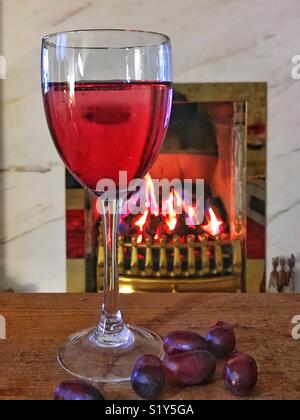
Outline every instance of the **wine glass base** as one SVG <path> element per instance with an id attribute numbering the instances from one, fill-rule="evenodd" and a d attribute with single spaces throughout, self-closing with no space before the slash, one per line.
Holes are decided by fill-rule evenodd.
<path id="1" fill-rule="evenodd" d="M 58 360 L 61 366 L 69 373 L 83 380 L 99 383 L 103 383 L 126 382 L 130 380 L 131 372 L 138 357 L 147 354 L 153 354 L 163 359 L 164 354 L 162 340 L 158 335 L 149 330 L 128 325 L 125 327 L 128 329 L 131 339 L 127 341 L 124 346 L 103 346 L 95 344 L 94 338 L 98 330 L 94 328 L 78 332 L 66 339 L 59 349 Z"/>

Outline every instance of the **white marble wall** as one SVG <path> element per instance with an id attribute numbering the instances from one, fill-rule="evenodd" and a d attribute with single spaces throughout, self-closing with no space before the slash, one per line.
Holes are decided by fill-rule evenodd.
<path id="1" fill-rule="evenodd" d="M 268 257 L 294 252 L 298 258 L 298 269 L 300 273 L 300 148 L 299 144 L 300 116 L 300 83 L 291 79 L 291 57 L 300 53 L 300 0 L 56 0 L 2 0 L 1 33 L 2 49 L 0 53 L 5 55 L 7 60 L 7 81 L 1 82 L 4 87 L 4 127 L 0 174 L 0 211 L 4 212 L 0 234 L 0 288 L 8 286 L 27 291 L 64 291 L 66 286 L 65 271 L 64 172 L 51 143 L 44 119 L 40 95 L 39 67 L 40 63 L 40 39 L 45 33 L 84 27 L 117 27 L 146 29 L 168 33 L 173 40 L 175 65 L 175 81 L 180 82 L 216 82 L 267 81 L 269 85 L 268 188 Z M 300 292 L 300 274 L 297 287 Z"/>

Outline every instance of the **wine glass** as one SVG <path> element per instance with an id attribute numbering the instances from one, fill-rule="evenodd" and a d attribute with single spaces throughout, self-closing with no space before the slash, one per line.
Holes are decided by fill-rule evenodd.
<path id="1" fill-rule="evenodd" d="M 140 355 L 152 353 L 162 358 L 163 354 L 161 337 L 149 330 L 125 324 L 119 306 L 118 245 L 119 212 L 123 201 L 126 197 L 126 185 L 119 180 L 120 172 L 126 172 L 128 181 L 145 176 L 155 162 L 165 137 L 170 115 L 172 96 L 172 52 L 170 38 L 160 33 L 129 30 L 78 30 L 47 35 L 42 41 L 42 89 L 45 111 L 50 132 L 57 150 L 68 169 L 81 184 L 99 198 L 101 205 L 105 257 L 104 280 L 104 299 L 99 326 L 75 333 L 60 346 L 58 358 L 61 365 L 70 373 L 80 378 L 101 383 L 129 381 L 133 365 Z M 115 183 L 117 195 L 99 187 L 99 180 L 108 179 Z"/>

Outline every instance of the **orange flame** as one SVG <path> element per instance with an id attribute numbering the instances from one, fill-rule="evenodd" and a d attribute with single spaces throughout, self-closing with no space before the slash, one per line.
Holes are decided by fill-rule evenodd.
<path id="1" fill-rule="evenodd" d="M 160 215 L 159 214 L 159 206 L 158 206 L 155 194 L 154 187 L 150 173 L 145 176 L 146 186 L 146 206 L 149 210 L 151 205 L 153 212 L 153 214 L 156 216 Z"/>
<path id="2" fill-rule="evenodd" d="M 195 229 L 200 223 L 197 218 L 196 210 L 193 205 L 185 203 L 180 194 L 174 189 L 170 193 L 169 198 L 165 200 L 162 207 L 163 209 L 162 214 L 164 217 L 164 221 L 165 225 L 164 228 L 169 234 L 175 231 L 176 228 L 179 221 L 179 209 L 184 211 L 186 218 L 187 225 Z M 145 229 L 150 216 L 151 211 L 157 218 L 160 213 L 160 207 L 157 202 L 153 183 L 150 174 L 145 177 L 146 183 L 146 203 L 144 212 L 139 217 L 137 221 L 135 221 L 135 226 L 139 228 L 139 233 L 137 239 L 137 243 L 140 244 L 143 242 L 145 234 Z M 202 229 L 209 235 L 215 237 L 221 234 L 221 227 L 224 223 L 216 214 L 212 208 L 209 207 L 207 217 L 208 221 L 206 225 L 201 225 Z M 160 237 L 160 227 L 157 227 L 155 235 L 153 240 L 158 241 Z M 207 239 L 205 234 L 197 235 L 199 241 L 203 241 Z"/>
<path id="3" fill-rule="evenodd" d="M 187 216 L 188 214 L 187 221 L 187 225 L 191 227 L 195 227 L 198 224 L 196 220 L 196 213 L 195 209 L 191 206 L 189 206 L 186 208 Z"/>
<path id="4" fill-rule="evenodd" d="M 140 232 L 143 232 L 143 230 L 147 220 L 149 212 L 149 210 L 146 210 L 145 212 L 138 220 L 135 224 L 138 228 L 139 226 Z"/>
<path id="5" fill-rule="evenodd" d="M 221 232 L 220 228 L 224 223 L 223 221 L 218 219 L 215 213 L 212 208 L 209 208 L 209 211 L 210 219 L 207 225 L 203 225 L 202 227 L 204 231 L 213 236 L 216 236 L 220 234 Z"/>
<path id="6" fill-rule="evenodd" d="M 199 225 L 196 215 L 196 211 L 194 207 L 186 204 L 182 199 L 178 193 L 179 192 L 175 191 L 175 194 L 176 202 L 179 209 L 182 205 L 182 208 L 187 216 L 187 225 L 191 227 Z"/>
<path id="7" fill-rule="evenodd" d="M 170 231 L 174 231 L 177 225 L 177 214 L 174 208 L 174 192 L 172 191 L 168 200 L 166 200 L 166 204 L 168 209 L 168 213 L 166 216 L 166 223 Z"/>

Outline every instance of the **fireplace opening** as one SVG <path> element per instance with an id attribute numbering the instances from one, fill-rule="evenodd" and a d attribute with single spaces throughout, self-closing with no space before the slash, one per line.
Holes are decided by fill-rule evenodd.
<path id="1" fill-rule="evenodd" d="M 130 284 L 147 278 L 147 282 L 152 288 L 151 279 L 204 279 L 229 280 L 236 283 L 236 288 L 241 287 L 242 281 L 245 237 L 246 229 L 245 198 L 243 194 L 245 181 L 245 104 L 231 102 L 209 103 L 188 102 L 185 96 L 175 92 L 173 107 L 168 133 L 159 158 L 146 178 L 145 205 L 139 214 L 124 213 L 121 218 L 119 241 L 119 268 L 122 283 Z M 154 195 L 153 179 L 182 180 L 204 180 L 204 219 L 198 222 L 195 210 L 195 196 L 186 198 L 171 187 L 168 197 L 163 199 Z M 101 277 L 104 260 L 100 254 L 99 268 Z M 176 211 L 178 205 L 183 210 L 180 215 Z M 100 251 L 102 246 L 102 237 L 100 232 Z M 167 214 L 162 210 L 167 208 Z M 147 287 L 143 281 L 143 288 Z"/>

